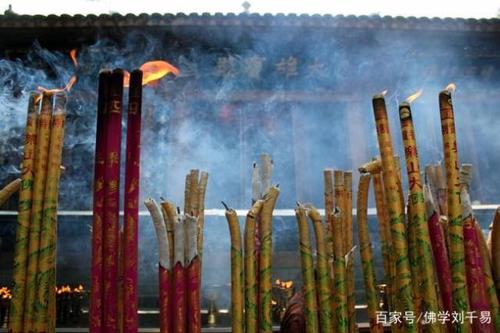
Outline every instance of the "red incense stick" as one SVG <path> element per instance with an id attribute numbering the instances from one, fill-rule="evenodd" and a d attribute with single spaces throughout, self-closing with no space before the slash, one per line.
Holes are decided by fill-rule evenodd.
<path id="1" fill-rule="evenodd" d="M 103 314 L 102 309 L 103 289 L 103 251 L 102 253 L 103 233 L 104 199 L 104 183 L 106 148 L 106 141 L 105 130 L 107 126 L 106 112 L 109 95 L 109 90 L 111 71 L 102 71 L 99 76 L 98 101 L 96 139 L 96 147 L 94 171 L 94 187 L 93 210 L 92 241 L 91 287 L 90 314 L 90 333 L 98 333 L 102 332 L 102 326 Z"/>
<path id="2" fill-rule="evenodd" d="M 119 244 L 119 209 L 120 195 L 119 191 L 120 175 L 120 150 L 121 146 L 123 81 L 123 70 L 117 69 L 112 72 L 111 79 L 110 95 L 107 119 L 106 138 L 106 150 L 104 188 L 104 214 L 103 227 L 104 231 L 103 254 L 103 272 L 104 280 L 103 303 L 103 324 L 104 332 L 117 332 L 119 327 L 118 322 L 118 288 L 119 254 L 118 250 Z"/>
<path id="3" fill-rule="evenodd" d="M 138 272 L 138 214 L 140 174 L 140 147 L 141 125 L 142 81 L 142 72 L 139 70 L 135 70 L 131 74 L 130 81 L 127 123 L 125 182 L 124 209 L 124 248 L 126 255 L 124 259 L 123 286 L 123 333 L 136 333 L 138 330 Z"/>

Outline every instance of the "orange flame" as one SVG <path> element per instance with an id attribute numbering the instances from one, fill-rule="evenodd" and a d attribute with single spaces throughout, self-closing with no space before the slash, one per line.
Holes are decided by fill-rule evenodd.
<path id="1" fill-rule="evenodd" d="M 54 94 L 58 92 L 64 91 L 69 92 L 77 80 L 77 78 L 74 74 L 69 80 L 65 86 L 64 88 L 48 89 L 41 86 L 40 86 L 36 89 L 41 92 L 49 93 Z"/>
<path id="2" fill-rule="evenodd" d="M 293 287 L 293 281 L 285 281 L 278 279 L 275 281 L 275 285 L 280 288 L 287 289 L 289 289 Z"/>
<path id="3" fill-rule="evenodd" d="M 408 103 L 411 103 L 422 95 L 423 91 L 423 89 L 419 89 L 418 91 L 408 97 L 407 97 L 405 101 Z"/>
<path id="4" fill-rule="evenodd" d="M 456 89 L 456 84 L 452 83 L 451 83 L 444 89 L 451 93 L 454 93 Z"/>
<path id="5" fill-rule="evenodd" d="M 176 76 L 180 75 L 180 70 L 166 61 L 157 60 L 144 63 L 140 68 L 143 73 L 142 86 L 149 84 L 153 85 L 159 82 L 159 80 L 168 74 L 172 73 Z M 124 87 L 129 87 L 130 83 L 130 73 L 125 70 L 124 77 Z"/>
<path id="6" fill-rule="evenodd" d="M 77 59 L 77 49 L 73 49 L 71 50 L 70 50 L 69 54 L 72 61 L 76 69 L 79 65 Z"/>

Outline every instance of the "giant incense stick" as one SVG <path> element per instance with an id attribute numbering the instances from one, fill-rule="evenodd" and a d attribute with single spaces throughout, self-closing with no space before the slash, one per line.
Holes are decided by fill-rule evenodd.
<path id="1" fill-rule="evenodd" d="M 173 292 L 172 307 L 173 311 L 172 315 L 173 323 L 173 333 L 187 333 L 186 320 L 187 313 L 186 294 L 186 272 L 184 267 L 185 257 L 185 246 L 184 219 L 178 218 L 174 225 L 174 251 L 173 274 Z"/>
<path id="2" fill-rule="evenodd" d="M 449 263 L 448 254 L 444 233 L 439 221 L 439 217 L 435 203 L 431 191 L 430 186 L 426 184 L 424 187 L 424 198 L 426 206 L 426 211 L 427 221 L 432 247 L 439 286 L 442 308 L 445 312 L 452 313 L 453 309 L 452 300 L 452 291 L 451 272 Z M 453 331 L 453 328 L 450 321 L 447 323 L 449 331 Z"/>
<path id="3" fill-rule="evenodd" d="M 26 292 L 24 320 L 24 330 L 29 333 L 37 326 L 35 314 L 35 303 L 37 287 L 36 278 L 36 273 L 38 269 L 38 260 L 40 240 L 40 231 L 43 212 L 43 202 L 46 180 L 47 168 L 50 140 L 50 128 L 53 104 L 53 94 L 47 92 L 43 94 L 41 112 L 38 118 L 38 131 L 36 143 L 36 153 L 35 157 L 33 191 L 30 228 L 29 237 L 29 246 L 26 282 Z"/>
<path id="4" fill-rule="evenodd" d="M 41 95 L 37 93 L 32 92 L 29 99 L 27 121 L 25 133 L 24 152 L 21 173 L 21 178 L 22 182 L 19 195 L 19 210 L 16 229 L 16 242 L 14 255 L 13 278 L 14 285 L 12 291 L 13 296 L 11 301 L 10 312 L 9 330 L 14 333 L 23 333 L 23 317 L 25 310 L 26 276 L 28 253 L 28 245 L 30 225 L 30 214 L 32 206 L 32 195 L 34 175 L 34 165 L 37 134 L 37 128 L 38 110 L 40 105 Z"/>
<path id="5" fill-rule="evenodd" d="M 341 220 L 340 229 L 343 235 L 346 231 L 345 228 L 345 224 L 344 220 L 346 219 L 344 212 L 345 206 L 344 183 L 344 172 L 340 170 L 334 170 L 334 189 L 335 205 L 337 210 L 341 210 L 340 211 Z M 347 251 L 346 247 L 347 243 L 346 237 L 342 237 L 340 246 L 344 255 Z"/>
<path id="6" fill-rule="evenodd" d="M 469 310 L 466 290 L 465 262 L 463 235 L 463 228 L 460 201 L 460 191 L 459 170 L 454 115 L 452 104 L 451 93 L 446 90 L 439 93 L 439 103 L 444 154 L 445 158 L 445 164 L 448 193 L 448 202 L 449 244 L 453 291 L 453 301 L 454 311 L 461 313 Z M 456 323 L 455 328 L 457 333 L 470 331 L 470 324 L 465 320 L 464 324 Z"/>
<path id="7" fill-rule="evenodd" d="M 255 238 L 256 220 L 259 215 L 265 200 L 257 200 L 253 205 L 246 217 L 244 232 L 244 280 L 245 288 L 244 292 L 245 298 L 245 333 L 256 333 L 258 329 L 257 324 L 258 309 L 257 298 L 257 283 L 256 279 L 257 275 L 257 269 L 255 251 Z"/>
<path id="8" fill-rule="evenodd" d="M 200 179 L 197 192 L 198 194 L 198 206 L 199 210 L 198 214 L 197 235 L 197 248 L 200 264 L 201 265 L 203 257 L 203 241 L 204 219 L 205 201 L 205 197 L 208 180 L 208 173 L 203 170 L 200 174 Z M 201 281 L 201 274 L 200 276 L 200 283 Z"/>
<path id="9" fill-rule="evenodd" d="M 334 194 L 333 173 L 333 169 L 326 169 L 323 171 L 324 179 L 324 194 L 325 216 L 325 220 L 326 224 L 325 228 L 326 232 L 326 241 L 328 260 L 330 275 L 330 279 L 333 280 L 333 271 L 332 267 L 333 259 L 333 245 L 331 229 L 331 225 L 330 216 L 333 211 L 334 207 Z"/>
<path id="10" fill-rule="evenodd" d="M 36 302 L 37 306 L 35 314 L 35 322 L 34 329 L 39 332 L 50 331 L 55 328 L 55 317 L 49 313 L 49 299 L 55 297 L 56 251 L 57 225 L 57 213 L 60 175 L 61 171 L 60 167 L 62 159 L 62 153 L 64 134 L 64 128 L 66 113 L 66 92 L 58 92 L 55 96 L 52 119 L 46 181 L 43 202 L 43 212 L 41 224 L 38 263 L 37 283 L 38 287 L 36 298 Z"/>
<path id="11" fill-rule="evenodd" d="M 318 333 L 319 329 L 317 313 L 318 309 L 316 296 L 316 292 L 314 274 L 314 267 L 313 263 L 311 239 L 309 234 L 309 230 L 305 207 L 300 205 L 295 211 L 298 225 L 300 248 L 301 267 L 302 273 L 304 300 L 305 300 L 304 311 L 306 322 L 306 333 Z"/>
<path id="12" fill-rule="evenodd" d="M 334 253 L 335 257 L 334 262 L 334 293 L 335 302 L 334 300 L 335 307 L 334 311 L 335 321 L 335 332 L 342 333 L 347 333 L 349 330 L 349 326 L 347 306 L 346 274 L 345 255 L 342 244 L 342 239 L 344 236 L 342 233 L 342 222 L 341 213 L 337 209 L 332 215 L 331 219 L 333 224 L 334 246 Z"/>
<path id="13" fill-rule="evenodd" d="M 413 311 L 413 305 L 411 283 L 411 275 L 406 240 L 404 220 L 404 209 L 401 205 L 401 199 L 398 186 L 397 172 L 394 157 L 386 108 L 383 95 L 376 95 L 373 99 L 373 105 L 379 146 L 384 173 L 384 184 L 387 203 L 391 224 L 391 232 L 393 244 L 394 258 L 396 262 L 395 291 L 396 304 L 395 305 L 395 310 L 400 312 Z M 417 326 L 412 322 L 404 319 L 402 325 L 406 328 L 407 332 L 415 332 Z"/>
<path id="14" fill-rule="evenodd" d="M 160 331 L 162 333 L 169 333 L 172 329 L 172 322 L 170 309 L 171 295 L 170 290 L 172 286 L 170 286 L 171 274 L 171 263 L 169 242 L 166 227 L 163 221 L 159 206 L 153 199 L 146 199 L 145 205 L 149 211 L 154 225 L 158 243 L 159 261 L 159 287 Z"/>
<path id="15" fill-rule="evenodd" d="M 200 293 L 200 261 L 197 250 L 197 232 L 198 222 L 196 217 L 191 215 L 187 215 L 185 216 L 186 250 L 186 261 L 185 265 L 186 269 L 187 313 L 187 332 L 192 333 L 201 333 L 201 316 Z"/>
<path id="16" fill-rule="evenodd" d="M 176 208 L 174 204 L 168 201 L 162 201 L 161 204 L 164 222 L 166 227 L 167 234 L 169 247 L 170 261 L 173 262 L 174 260 L 174 225 L 177 218 L 177 213 Z"/>
<path id="17" fill-rule="evenodd" d="M 483 264 L 483 271 L 485 282 L 485 286 L 489 304 L 491 311 L 491 316 L 495 331 L 500 333 L 500 312 L 499 301 L 496 292 L 492 273 L 491 262 L 485 238 L 483 233 L 477 221 L 474 221 L 477 237 L 479 241 L 479 251 L 482 258 Z"/>
<path id="18" fill-rule="evenodd" d="M 379 172 L 374 174 L 373 173 L 374 194 L 378 221 L 380 238 L 384 269 L 384 279 L 387 286 L 387 291 L 389 306 L 389 308 L 392 308 L 394 304 L 393 294 L 393 281 L 395 273 L 395 262 L 391 259 L 393 254 L 392 247 L 392 241 L 389 218 L 386 206 L 385 196 L 383 186 L 382 174 Z"/>
<path id="19" fill-rule="evenodd" d="M 439 301 L 435 287 L 435 279 L 433 265 L 433 255 L 425 211 L 425 204 L 423 192 L 423 187 L 420 175 L 420 168 L 414 128 L 411 111 L 409 103 L 405 102 L 399 106 L 399 112 L 403 142 L 405 150 L 406 164 L 409 186 L 409 203 L 411 207 L 411 212 L 410 219 L 408 223 L 413 225 L 415 234 L 415 243 L 416 249 L 413 249 L 416 253 L 418 257 L 419 276 L 421 280 L 420 288 L 422 297 L 423 306 L 426 311 L 437 313 L 439 310 Z M 428 332 L 441 332 L 442 326 L 439 322 L 427 324 Z M 413 235 L 408 236 L 413 238 Z"/>
<path id="20" fill-rule="evenodd" d="M 103 295 L 103 325 L 104 331 L 118 331 L 118 280 L 119 266 L 118 262 L 119 254 L 118 250 L 119 240 L 119 235 L 120 169 L 121 130 L 123 86 L 123 70 L 114 70 L 111 77 L 110 90 L 110 97 L 107 114 L 106 150 L 105 167 L 104 190 L 104 213 L 103 228 L 104 232 L 103 247 L 103 258 L 104 262 L 103 271 L 104 286 Z"/>
<path id="21" fill-rule="evenodd" d="M 359 244 L 365 288 L 365 293 L 370 330 L 370 332 L 375 333 L 383 332 L 382 324 L 377 321 L 377 312 L 379 308 L 376 286 L 376 281 L 373 260 L 373 251 L 369 233 L 368 222 L 368 217 L 367 213 L 369 186 L 371 178 L 371 174 L 362 174 L 359 181 L 357 199 L 357 217 Z"/>
<path id="22" fill-rule="evenodd" d="M 235 210 L 226 208 L 226 218 L 229 226 L 231 243 L 231 316 L 232 332 L 237 333 L 244 333 L 244 324 L 243 313 L 244 309 L 243 302 L 244 297 L 243 290 L 243 258 L 241 237 L 239 220 Z"/>
<path id="23" fill-rule="evenodd" d="M 129 99 L 127 118 L 126 159 L 125 174 L 124 215 L 124 250 L 126 254 L 124 258 L 123 285 L 123 313 L 124 317 L 123 326 L 123 333 L 136 333 L 138 329 L 138 246 L 139 190 L 140 178 L 140 154 L 142 87 L 142 72 L 139 70 L 134 70 L 131 74 L 130 78 Z"/>
<path id="24" fill-rule="evenodd" d="M 475 228 L 476 221 L 472 210 L 472 206 L 469 191 L 472 178 L 472 164 L 463 164 L 460 173 L 461 192 L 460 195 L 462 209 L 465 255 L 467 289 L 469 297 L 470 309 L 476 313 L 491 313 L 490 305 L 488 299 L 485 280 L 483 259 L 480 252 L 480 248 L 479 239 Z M 483 332 L 491 332 L 492 327 L 491 322 L 482 322 L 476 319 L 472 324 L 474 331 Z"/>
<path id="25" fill-rule="evenodd" d="M 274 186 L 269 188 L 268 192 L 265 194 L 264 201 L 260 216 L 260 233 L 261 249 L 259 261 L 259 288 L 260 320 L 260 327 L 259 332 L 264 333 L 272 333 L 272 301 L 271 297 L 272 285 L 272 218 L 273 212 L 279 193 L 278 187 Z"/>
<path id="26" fill-rule="evenodd" d="M 22 182 L 21 178 L 17 178 L 9 183 L 3 188 L 0 191 L 0 207 L 15 193 L 20 189 L 21 183 Z"/>
<path id="27" fill-rule="evenodd" d="M 308 215 L 312 222 L 316 239 L 317 259 L 316 267 L 317 295 L 319 306 L 320 332 L 329 332 L 333 331 L 332 320 L 331 293 L 329 268 L 328 261 L 324 227 L 319 212 L 314 207 L 310 206 L 308 210 Z"/>
<path id="28" fill-rule="evenodd" d="M 346 246 L 344 250 L 346 252 L 347 258 L 346 278 L 347 284 L 348 309 L 349 327 L 349 331 L 353 333 L 357 331 L 355 303 L 356 303 L 354 285 L 354 256 L 352 255 L 353 241 L 352 208 L 352 202 L 353 198 L 352 193 L 352 172 L 347 170 L 344 174 L 344 185 L 345 207 L 344 209 L 345 217 L 344 221 L 346 237 Z"/>
<path id="29" fill-rule="evenodd" d="M 103 298 L 103 231 L 104 209 L 104 188 L 106 149 L 106 141 L 105 130 L 107 126 L 107 105 L 109 94 L 111 72 L 107 71 L 102 71 L 99 76 L 98 101 L 96 133 L 96 146 L 94 170 L 94 186 L 93 209 L 92 240 L 91 288 L 89 329 L 90 333 L 100 333 L 102 329 L 103 319 L 103 306 L 102 302 Z"/>

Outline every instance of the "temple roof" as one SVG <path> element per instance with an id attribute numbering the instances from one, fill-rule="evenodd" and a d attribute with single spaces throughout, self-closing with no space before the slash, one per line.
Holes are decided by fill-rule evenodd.
<path id="1" fill-rule="evenodd" d="M 415 17 L 365 16 L 322 15 L 270 14 L 224 14 L 220 13 L 212 14 L 207 13 L 199 14 L 157 14 L 129 14 L 125 15 L 117 14 L 87 15 L 50 15 L 46 16 L 40 15 L 20 15 L 7 13 L 0 16 L 0 28 L 42 28 L 65 27 L 71 28 L 80 27 L 139 27 L 148 26 L 152 27 L 175 26 L 238 26 L 265 27 L 282 26 L 320 28 L 345 28 L 397 30 L 452 31 L 463 31 L 500 32 L 500 19 L 464 19 Z"/>

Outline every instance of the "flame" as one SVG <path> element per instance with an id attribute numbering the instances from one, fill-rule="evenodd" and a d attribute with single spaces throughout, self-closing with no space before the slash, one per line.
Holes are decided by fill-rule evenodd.
<path id="1" fill-rule="evenodd" d="M 423 91 L 423 89 L 419 89 L 418 91 L 408 97 L 407 97 L 405 101 L 408 103 L 411 103 L 422 95 Z"/>
<path id="2" fill-rule="evenodd" d="M 293 287 L 293 281 L 285 281 L 278 279 L 275 281 L 275 285 L 280 288 L 287 289 L 289 289 Z"/>
<path id="3" fill-rule="evenodd" d="M 70 50 L 69 54 L 71 59 L 73 63 L 75 68 L 79 67 L 79 65 L 77 59 L 77 49 L 74 49 Z"/>
<path id="4" fill-rule="evenodd" d="M 445 89 L 446 90 L 451 93 L 454 93 L 456 89 L 456 85 L 457 84 L 451 83 L 450 84 L 449 83 Z"/>
<path id="5" fill-rule="evenodd" d="M 37 90 L 43 93 L 43 92 L 48 93 L 54 94 L 58 92 L 64 91 L 69 92 L 72 88 L 75 83 L 76 83 L 77 79 L 78 78 L 74 75 L 73 75 L 66 84 L 64 88 L 48 89 L 41 86 L 38 87 Z"/>
<path id="6" fill-rule="evenodd" d="M 0 290 L 0 298 L 3 299 L 11 299 L 12 297 L 12 295 L 10 289 L 6 287 L 1 287 Z"/>
<path id="7" fill-rule="evenodd" d="M 180 75 L 180 70 L 166 61 L 158 60 L 145 62 L 140 68 L 143 73 L 142 85 L 153 85 L 158 83 L 160 79 L 170 73 L 174 74 L 176 76 Z M 124 87 L 129 87 L 130 83 L 130 73 L 125 70 L 124 77 Z"/>

